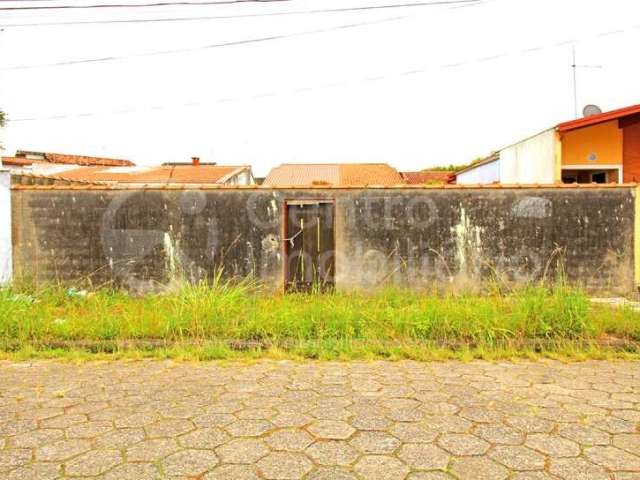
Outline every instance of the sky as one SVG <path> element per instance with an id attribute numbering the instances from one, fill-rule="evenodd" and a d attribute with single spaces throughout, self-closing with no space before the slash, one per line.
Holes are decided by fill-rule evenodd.
<path id="1" fill-rule="evenodd" d="M 280 163 L 386 162 L 402 170 L 419 170 L 434 166 L 465 163 L 566 120 L 574 119 L 572 47 L 577 51 L 577 105 L 595 104 L 606 110 L 640 103 L 640 62 L 636 62 L 640 38 L 640 1 L 628 0 L 480 0 L 474 3 L 361 9 L 355 7 L 424 3 L 434 0 L 291 0 L 274 2 L 123 8 L 0 10 L 0 107 L 10 119 L 0 135 L 7 156 L 20 149 L 132 159 L 141 166 L 188 160 L 193 156 L 221 164 L 250 164 L 258 177 Z M 34 6 L 154 3 L 143 0 L 42 0 L 0 2 L 0 8 Z"/>

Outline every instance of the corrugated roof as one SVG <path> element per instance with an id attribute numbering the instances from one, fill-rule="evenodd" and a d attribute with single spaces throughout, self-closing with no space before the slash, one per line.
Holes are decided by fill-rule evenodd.
<path id="1" fill-rule="evenodd" d="M 21 166 L 19 167 L 29 166 L 33 164 L 34 162 L 33 160 L 19 157 L 2 157 L 2 165 L 15 166 Z"/>
<path id="2" fill-rule="evenodd" d="M 397 170 L 387 164 L 381 163 L 361 163 L 357 164 L 283 164 L 271 170 L 262 185 L 273 186 L 285 185 L 292 186 L 340 186 L 363 185 L 397 185 L 405 182 Z"/>
<path id="3" fill-rule="evenodd" d="M 138 167 L 104 167 L 94 166 L 82 167 L 64 172 L 59 176 L 69 180 L 78 180 L 90 182 L 127 183 L 144 184 L 164 184 L 168 183 L 185 184 L 213 184 L 223 182 L 235 174 L 249 168 L 248 166 L 212 166 L 206 165 L 197 166 L 185 165 L 180 166 Z"/>
<path id="4" fill-rule="evenodd" d="M 559 132 L 565 132 L 589 126 L 622 118 L 631 115 L 640 113 L 640 104 L 631 106 L 615 110 L 570 121 L 561 123 L 556 127 Z"/>
<path id="5" fill-rule="evenodd" d="M 434 170 L 435 171 L 422 170 L 424 171 L 408 172 L 400 172 L 406 183 L 410 185 L 417 185 L 433 183 L 447 183 L 452 180 L 455 175 L 455 172 Z"/>
<path id="6" fill-rule="evenodd" d="M 99 157 L 80 155 L 65 154 L 46 152 L 35 152 L 20 150 L 16 151 L 16 157 L 20 157 L 24 158 L 28 156 L 42 156 L 43 160 L 51 163 L 72 164 L 90 166 L 132 166 L 136 165 L 132 161 L 123 159 L 118 159 Z"/>

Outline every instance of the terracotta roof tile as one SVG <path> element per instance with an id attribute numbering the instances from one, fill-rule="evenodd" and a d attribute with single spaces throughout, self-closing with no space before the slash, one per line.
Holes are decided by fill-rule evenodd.
<path id="1" fill-rule="evenodd" d="M 439 183 L 448 183 L 454 178 L 454 172 L 448 171 L 434 171 L 422 170 L 424 171 L 410 172 L 401 172 L 401 174 L 407 184 L 411 185 L 415 185 Z"/>
<path id="2" fill-rule="evenodd" d="M 274 168 L 270 171 L 263 184 L 277 186 L 285 185 L 292 186 L 324 186 L 381 185 L 385 186 L 403 184 L 404 180 L 394 168 L 386 164 L 359 163 L 361 164 L 283 164 Z"/>
<path id="3" fill-rule="evenodd" d="M 83 167 L 63 172 L 60 176 L 69 180 L 79 180 L 89 182 L 129 183 L 142 184 L 165 184 L 169 183 L 180 184 L 212 184 L 224 182 L 228 177 L 250 167 L 240 166 L 186 166 L 132 167 L 103 167 L 93 166 Z"/>
<path id="4" fill-rule="evenodd" d="M 33 160 L 20 157 L 2 157 L 2 165 L 17 166 L 29 166 L 33 164 L 34 162 Z"/>

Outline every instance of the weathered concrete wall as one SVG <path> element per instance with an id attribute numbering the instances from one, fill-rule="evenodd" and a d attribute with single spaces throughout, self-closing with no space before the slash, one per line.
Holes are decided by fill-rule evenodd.
<path id="1" fill-rule="evenodd" d="M 10 175 L 8 171 L 0 169 L 0 284 L 10 281 L 12 276 L 12 242 L 11 233 L 12 229 L 11 214 Z"/>
<path id="2" fill-rule="evenodd" d="M 337 189 L 283 190 L 273 189 L 169 190 L 83 190 L 59 188 L 13 190 L 15 273 L 43 280 L 75 281 L 89 277 L 94 285 L 111 282 L 144 292 L 154 285 L 167 285 L 172 279 L 183 275 L 190 280 L 210 278 L 222 264 L 226 276 L 253 276 L 276 288 L 283 288 L 283 225 L 285 201 L 298 198 L 334 199 L 336 204 L 336 283 L 339 289 L 371 288 L 390 283 L 423 289 L 443 285 L 472 286 L 496 273 L 513 282 L 525 282 L 553 274 L 557 259 L 562 259 L 569 280 L 600 291 L 630 292 L 634 286 L 634 215 L 635 191 L 633 187 L 508 189 Z"/>

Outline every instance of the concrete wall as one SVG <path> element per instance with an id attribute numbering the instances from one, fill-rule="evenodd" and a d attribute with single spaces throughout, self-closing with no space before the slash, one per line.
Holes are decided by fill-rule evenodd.
<path id="1" fill-rule="evenodd" d="M 493 161 L 479 166 L 464 172 L 456 174 L 456 184 L 488 184 L 500 182 L 500 160 L 497 159 Z"/>
<path id="2" fill-rule="evenodd" d="M 9 172 L 0 169 L 0 284 L 5 283 L 11 280 L 12 272 L 12 238 L 11 234 L 12 230 L 11 215 L 11 202 L 10 185 L 11 181 Z"/>
<path id="3" fill-rule="evenodd" d="M 500 182 L 504 184 L 551 184 L 555 182 L 556 168 L 556 138 L 555 129 L 550 129 L 500 151 Z"/>
<path id="4" fill-rule="evenodd" d="M 14 263 L 16 275 L 32 277 L 40 281 L 91 282 L 94 286 L 112 282 L 137 292 L 163 288 L 176 278 L 185 277 L 192 281 L 211 277 L 222 264 L 226 276 L 253 276 L 279 290 L 283 284 L 283 222 L 285 201 L 299 198 L 334 199 L 336 206 L 336 282 L 339 289 L 363 288 L 370 289 L 387 284 L 426 288 L 441 286 L 477 286 L 496 272 L 508 281 L 524 283 L 552 274 L 557 260 L 562 257 L 568 279 L 594 290 L 625 293 L 634 288 L 634 187 L 439 189 L 321 189 L 103 190 L 81 190 L 65 187 L 24 187 L 13 190 L 14 238 Z"/>

